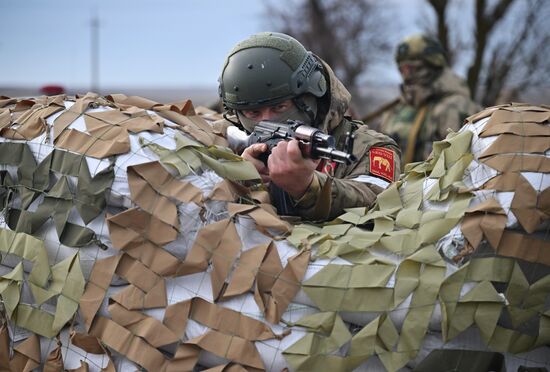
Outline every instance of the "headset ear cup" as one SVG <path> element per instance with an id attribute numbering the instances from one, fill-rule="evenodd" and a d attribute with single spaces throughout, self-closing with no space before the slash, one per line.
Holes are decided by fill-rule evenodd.
<path id="1" fill-rule="evenodd" d="M 310 94 L 305 94 L 294 99 L 293 101 L 296 107 L 306 114 L 309 119 L 309 123 L 314 123 L 317 116 L 318 108 L 317 101 L 316 97 Z"/>

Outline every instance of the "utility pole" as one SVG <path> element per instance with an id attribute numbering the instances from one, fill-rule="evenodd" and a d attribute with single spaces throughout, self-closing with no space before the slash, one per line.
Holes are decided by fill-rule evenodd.
<path id="1" fill-rule="evenodd" d="M 100 23 L 97 8 L 97 6 L 91 20 L 91 83 L 91 91 L 99 94 L 99 29 Z"/>

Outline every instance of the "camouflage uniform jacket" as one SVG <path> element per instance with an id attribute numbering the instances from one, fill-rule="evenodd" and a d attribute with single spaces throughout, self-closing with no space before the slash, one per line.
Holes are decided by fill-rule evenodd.
<path id="1" fill-rule="evenodd" d="M 449 129 L 456 131 L 460 128 L 465 118 L 479 111 L 479 106 L 470 99 L 469 90 L 464 80 L 460 79 L 450 68 L 445 68 L 440 76 L 428 87 L 419 90 L 414 104 L 406 101 L 404 94 L 401 97 L 400 102 L 385 113 L 382 119 L 381 130 L 396 140 L 401 148 L 402 153 L 405 154 L 410 134 L 416 119 L 423 107 L 425 107 L 425 113 L 417 135 L 413 161 L 425 160 L 431 152 L 433 141 L 438 141 L 445 138 Z"/>
<path id="2" fill-rule="evenodd" d="M 355 122 L 344 117 L 352 96 L 336 77 L 328 65 L 324 64 L 330 91 L 330 99 L 327 112 L 321 124 L 323 131 L 335 137 L 338 148 L 342 149 L 344 144 L 347 132 L 353 132 L 355 136 L 354 145 L 352 151 L 358 161 L 350 165 L 332 163 L 322 161 L 309 187 L 301 198 L 296 201 L 286 193 L 281 207 L 281 197 L 271 192 L 272 201 L 277 207 L 279 214 L 297 215 L 306 220 L 326 220 L 334 218 L 343 213 L 345 208 L 360 207 L 370 207 L 374 204 L 377 195 L 381 192 L 393 181 L 398 179 L 400 174 L 400 152 L 398 146 L 390 137 L 369 129 L 361 122 Z M 222 134 L 225 130 L 223 122 L 213 123 Z"/>
<path id="3" fill-rule="evenodd" d="M 381 192 L 393 181 L 398 180 L 400 173 L 400 151 L 396 143 L 387 136 L 369 129 L 366 125 L 361 125 L 344 117 L 338 127 L 330 134 L 336 137 L 341 149 L 346 132 L 351 131 L 355 137 L 354 145 L 352 151 L 358 161 L 350 165 L 323 162 L 316 172 L 312 183 L 304 195 L 298 200 L 294 200 L 296 214 L 307 220 L 323 220 L 332 219 L 343 213 L 345 208 L 362 207 L 370 208 L 376 200 L 377 195 Z"/>
<path id="4" fill-rule="evenodd" d="M 321 170 L 316 171 L 313 181 L 304 195 L 298 200 L 291 200 L 296 214 L 307 220 L 325 220 L 334 218 L 343 213 L 345 208 L 362 207 L 371 207 L 376 200 L 376 196 L 381 192 L 393 181 L 398 179 L 400 174 L 400 151 L 396 143 L 387 136 L 372 130 L 362 123 L 352 121 L 344 116 L 351 100 L 351 95 L 326 63 L 323 63 L 330 89 L 330 101 L 328 105 L 328 111 L 321 125 L 323 131 L 332 135 L 336 138 L 337 147 L 342 148 L 345 141 L 346 133 L 352 131 L 355 137 L 354 145 L 352 151 L 358 160 L 350 165 L 321 162 Z"/>

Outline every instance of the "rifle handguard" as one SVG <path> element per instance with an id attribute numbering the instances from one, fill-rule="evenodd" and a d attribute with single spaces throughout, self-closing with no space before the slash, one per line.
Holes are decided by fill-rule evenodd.
<path id="1" fill-rule="evenodd" d="M 351 153 L 353 145 L 353 137 L 348 133 L 345 151 L 337 150 L 335 146 L 335 140 L 333 136 L 323 133 L 320 129 L 306 125 L 302 122 L 294 120 L 289 120 L 285 123 L 270 121 L 262 121 L 257 124 L 252 134 L 248 137 L 232 132 L 238 132 L 244 133 L 237 129 L 230 131 L 228 127 L 228 139 L 231 148 L 240 153 L 245 148 L 256 143 L 266 143 L 268 147 L 268 151 L 260 159 L 266 162 L 269 155 L 272 149 L 279 141 L 295 139 L 299 141 L 303 156 L 315 159 L 321 158 L 348 165 L 356 161 L 355 156 Z"/>

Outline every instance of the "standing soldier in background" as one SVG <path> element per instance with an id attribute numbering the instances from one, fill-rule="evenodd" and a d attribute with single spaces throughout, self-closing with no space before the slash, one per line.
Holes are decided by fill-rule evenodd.
<path id="1" fill-rule="evenodd" d="M 395 142 L 387 136 L 369 129 L 345 116 L 351 98 L 350 94 L 327 64 L 292 37 L 279 33 L 264 32 L 252 36 L 236 45 L 226 58 L 220 78 L 219 93 L 225 107 L 227 122 L 213 124 L 221 130 L 232 124 L 252 133 L 259 122 L 265 120 L 283 122 L 289 119 L 298 120 L 335 137 L 337 148 L 342 148 L 348 131 L 356 136 L 352 151 L 358 161 L 349 165 L 311 159 L 303 156 L 296 140 L 278 142 L 265 163 L 260 159 L 268 149 L 265 143 L 252 144 L 242 152 L 242 156 L 253 163 L 265 183 L 270 184 L 270 196 L 280 215 L 297 215 L 307 220 L 324 220 L 333 218 L 343 213 L 345 208 L 372 206 L 378 194 L 400 175 L 400 152 Z"/>
<path id="2" fill-rule="evenodd" d="M 382 118 L 381 131 L 393 137 L 400 146 L 403 154 L 402 159 L 402 165 L 426 159 L 432 150 L 432 143 L 445 138 L 449 129 L 456 131 L 460 128 L 465 118 L 479 111 L 479 106 L 471 100 L 469 90 L 465 81 L 457 76 L 448 66 L 445 52 L 441 45 L 436 39 L 423 35 L 413 35 L 403 40 L 397 48 L 395 57 L 403 80 L 401 87 L 401 96 L 398 102 L 387 110 Z"/>

